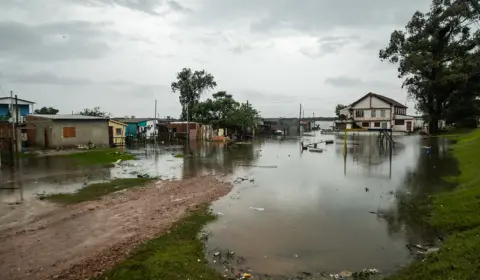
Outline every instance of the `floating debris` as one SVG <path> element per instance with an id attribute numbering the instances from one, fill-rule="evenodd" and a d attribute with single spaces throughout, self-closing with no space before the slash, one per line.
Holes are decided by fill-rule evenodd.
<path id="1" fill-rule="evenodd" d="M 243 164 L 238 164 L 238 166 L 251 167 L 266 168 L 278 168 L 278 166 L 276 165 L 265 165 L 263 166 L 259 165 Z"/>
<path id="2" fill-rule="evenodd" d="M 261 211 L 259 212 L 266 210 L 263 208 L 251 207 L 249 208 L 256 211 Z"/>

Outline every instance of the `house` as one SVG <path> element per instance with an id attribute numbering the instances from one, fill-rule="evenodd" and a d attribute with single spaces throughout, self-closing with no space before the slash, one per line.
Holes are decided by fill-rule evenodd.
<path id="1" fill-rule="evenodd" d="M 126 136 L 136 138 L 134 139 L 141 138 L 149 138 L 153 136 L 155 132 L 155 125 L 158 121 L 154 118 L 132 118 L 128 119 L 120 118 L 114 118 L 112 119 L 122 123 L 127 124 L 126 131 Z"/>
<path id="2" fill-rule="evenodd" d="M 0 119 L 3 120 L 16 122 L 17 112 L 20 119 L 18 121 L 23 123 L 25 119 L 25 116 L 33 112 L 33 107 L 35 103 L 33 102 L 21 99 L 17 99 L 9 97 L 0 97 Z M 18 108 L 17 105 L 15 105 L 18 104 Z"/>
<path id="3" fill-rule="evenodd" d="M 370 92 L 340 111 L 340 120 L 335 121 L 335 126 L 337 129 L 362 128 L 375 128 L 392 129 L 392 131 L 405 132 L 411 132 L 414 128 L 413 123 L 415 118 L 407 115 L 407 106 L 388 97 Z"/>
<path id="4" fill-rule="evenodd" d="M 86 145 L 90 143 L 94 144 L 98 147 L 105 147 L 109 146 L 109 118 L 78 115 L 53 115 L 31 114 L 26 116 L 27 136 L 29 146 L 40 148 L 71 148 L 80 145 Z"/>
<path id="5" fill-rule="evenodd" d="M 109 120 L 109 133 L 110 145 L 121 146 L 125 145 L 125 140 L 127 127 L 128 125 L 124 123 L 114 120 Z"/>
<path id="6" fill-rule="evenodd" d="M 263 121 L 264 126 L 272 132 L 280 130 L 284 132 L 286 136 L 287 135 L 298 135 L 300 130 L 300 123 L 298 118 L 264 118 Z"/>
<path id="7" fill-rule="evenodd" d="M 174 138 L 179 138 L 186 139 L 187 137 L 186 132 L 187 134 L 187 122 L 183 122 L 179 121 L 180 122 L 170 122 L 170 123 L 166 125 L 170 132 L 172 132 L 174 136 Z M 200 128 L 201 128 L 201 124 L 196 122 L 188 122 L 188 127 L 190 134 L 190 140 L 196 139 L 201 137 L 197 137 L 197 133 L 199 134 L 201 133 Z"/>

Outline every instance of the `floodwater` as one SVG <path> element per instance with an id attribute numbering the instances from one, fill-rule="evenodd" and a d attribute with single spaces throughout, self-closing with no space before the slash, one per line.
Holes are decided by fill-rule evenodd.
<path id="1" fill-rule="evenodd" d="M 321 154 L 300 150 L 299 138 L 273 139 L 232 146 L 215 143 L 191 143 L 188 150 L 181 146 L 139 148 L 131 150 L 139 159 L 112 166 L 80 167 L 63 157 L 23 159 L 19 169 L 14 172 L 3 169 L 0 196 L 0 224 L 9 222 L 8 207 L 13 203 L 36 204 L 36 193 L 73 192 L 89 183 L 117 178 L 134 177 L 144 173 L 166 179 L 180 178 L 213 173 L 233 182 L 238 177 L 246 179 L 235 185 L 231 193 L 213 204 L 214 211 L 219 214 L 219 219 L 206 227 L 210 234 L 207 244 L 208 252 L 230 250 L 246 259 L 242 266 L 260 274 L 283 275 L 294 275 L 301 272 L 338 272 L 343 270 L 356 271 L 366 268 L 376 268 L 386 274 L 411 260 L 406 243 L 416 244 L 428 242 L 436 235 L 422 224 L 416 206 L 424 197 L 452 187 L 441 181 L 441 176 L 455 175 L 456 169 L 455 162 L 449 155 L 446 141 L 439 139 L 423 139 L 417 136 L 394 137 L 397 143 L 391 156 L 387 147 L 378 144 L 374 136 L 362 135 L 349 138 L 347 158 L 343 153 L 343 137 L 336 135 L 321 135 L 317 132 L 314 137 L 302 137 L 305 143 L 334 138 L 335 144 L 318 146 L 326 149 Z M 178 152 L 190 153 L 186 158 L 173 158 Z M 425 154 L 421 146 L 432 146 L 431 153 Z"/>

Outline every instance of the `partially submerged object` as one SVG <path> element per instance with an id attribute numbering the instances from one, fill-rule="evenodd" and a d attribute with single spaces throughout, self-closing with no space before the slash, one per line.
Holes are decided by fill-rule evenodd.
<path id="1" fill-rule="evenodd" d="M 319 148 L 310 148 L 309 151 L 311 152 L 322 153 L 323 151 L 323 149 Z"/>
<path id="2" fill-rule="evenodd" d="M 334 140 L 325 140 L 325 144 L 333 144 L 334 142 Z"/>

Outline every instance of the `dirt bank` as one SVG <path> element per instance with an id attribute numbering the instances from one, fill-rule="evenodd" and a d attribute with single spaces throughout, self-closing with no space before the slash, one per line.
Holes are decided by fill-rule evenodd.
<path id="1" fill-rule="evenodd" d="M 120 261 L 138 244 L 158 234 L 166 231 L 189 210 L 210 202 L 228 193 L 231 187 L 229 183 L 223 183 L 209 175 L 195 178 L 177 181 L 161 181 L 147 186 L 109 195 L 100 200 L 61 207 L 55 209 L 30 223 L 5 230 L 0 232 L 0 279 L 88 279 L 112 267 Z"/>

